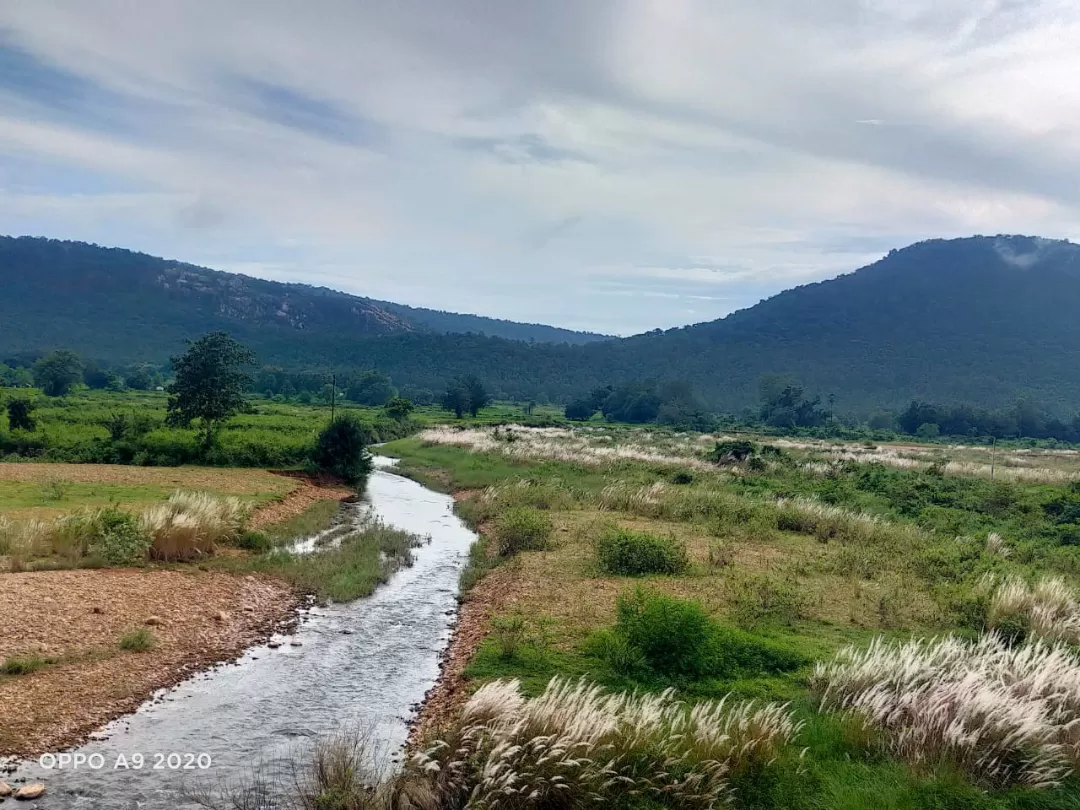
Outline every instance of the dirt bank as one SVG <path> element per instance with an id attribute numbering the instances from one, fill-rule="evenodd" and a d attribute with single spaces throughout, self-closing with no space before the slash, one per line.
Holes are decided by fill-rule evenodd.
<path id="1" fill-rule="evenodd" d="M 296 486 L 280 500 L 266 504 L 256 510 L 247 524 L 251 529 L 260 529 L 270 525 L 280 523 L 302 514 L 318 501 L 333 500 L 340 501 L 356 495 L 356 491 L 332 480 L 315 478 L 298 474 L 281 472 L 276 474 L 290 478 Z"/>
<path id="2" fill-rule="evenodd" d="M 434 686 L 428 691 L 411 726 L 408 744 L 414 746 L 436 731 L 452 721 L 468 696 L 465 671 L 480 645 L 489 632 L 491 619 L 514 603 L 521 588 L 519 570 L 501 566 L 492 570 L 469 591 L 459 608 L 455 626 L 449 643 L 440 660 L 440 675 Z M 455 501 L 466 500 L 477 494 L 479 490 L 463 490 L 453 494 Z M 480 526 L 478 532 L 485 535 L 490 527 Z"/>
<path id="3" fill-rule="evenodd" d="M 236 657 L 279 627 L 294 621 L 297 597 L 285 584 L 266 578 L 197 571 L 79 570 L 0 574 L 0 662 L 14 656 L 36 656 L 55 661 L 30 674 L 0 676 L 0 755 L 28 756 L 74 746 L 110 720 L 134 710 L 157 689 L 175 685 L 194 672 Z M 143 652 L 120 651 L 117 643 L 122 635 L 138 627 L 150 630 L 158 642 L 152 651 Z"/>

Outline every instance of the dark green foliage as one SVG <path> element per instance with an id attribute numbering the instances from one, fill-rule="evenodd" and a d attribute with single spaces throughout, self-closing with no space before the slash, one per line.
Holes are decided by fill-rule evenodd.
<path id="1" fill-rule="evenodd" d="M 379 371 L 365 371 L 350 379 L 342 379 L 346 387 L 346 397 L 351 401 L 364 405 L 383 406 L 393 399 L 397 393 L 391 382 L 390 377 Z"/>
<path id="2" fill-rule="evenodd" d="M 492 401 L 492 397 L 481 380 L 474 375 L 464 375 L 449 382 L 440 401 L 441 406 L 448 411 L 454 413 L 457 418 L 461 418 L 466 413 L 475 416 Z"/>
<path id="3" fill-rule="evenodd" d="M 78 539 L 85 547 L 84 554 L 99 558 L 111 565 L 128 566 L 145 562 L 152 539 L 140 529 L 138 517 L 129 512 L 113 507 L 107 507 L 92 514 L 85 522 L 81 522 L 72 528 L 73 534 L 78 532 Z"/>
<path id="4" fill-rule="evenodd" d="M 672 538 L 660 537 L 643 532 L 636 532 L 616 527 L 609 527 L 601 533 L 596 545 L 597 563 L 601 573 L 617 576 L 638 576 L 650 574 L 680 574 L 688 568 L 689 562 L 685 545 Z"/>
<path id="5" fill-rule="evenodd" d="M 709 459 L 718 464 L 728 464 L 745 462 L 759 450 L 758 446 L 750 441 L 737 439 L 717 441 Z"/>
<path id="6" fill-rule="evenodd" d="M 1080 442 L 1080 414 L 1071 422 L 1065 422 L 1040 408 L 1030 401 L 1022 399 L 1012 408 L 1002 411 L 990 411 L 967 405 L 943 406 L 913 400 L 895 421 L 903 432 L 923 438 L 932 438 L 940 434 L 961 437 L 991 437 L 1002 438 L 1020 436 L 1041 439 L 1055 439 L 1068 442 Z"/>
<path id="7" fill-rule="evenodd" d="M 542 550 L 546 548 L 553 532 L 553 525 L 550 517 L 544 512 L 531 507 L 518 507 L 507 510 L 497 518 L 494 533 L 497 551 L 500 556 L 507 557 L 526 550 Z"/>
<path id="8" fill-rule="evenodd" d="M 565 407 L 564 414 L 568 420 L 579 421 L 587 421 L 596 413 L 597 408 L 593 407 L 591 401 L 579 399 L 571 402 Z"/>
<path id="9" fill-rule="evenodd" d="M 784 428 L 810 428 L 823 426 L 831 415 L 830 411 L 819 407 L 820 396 L 809 400 L 803 388 L 784 375 L 765 375 L 759 383 L 761 401 L 760 416 L 763 423 L 771 427 Z"/>
<path id="10" fill-rule="evenodd" d="M 400 422 L 408 418 L 415 409 L 414 403 L 407 399 L 402 397 L 395 397 L 386 404 L 384 408 L 384 412 L 388 417 Z"/>
<path id="11" fill-rule="evenodd" d="M 481 380 L 476 375 L 467 375 L 460 380 L 462 387 L 468 392 L 468 409 L 470 414 L 475 418 L 479 413 L 479 411 L 491 403 L 492 397 Z"/>
<path id="12" fill-rule="evenodd" d="M 366 447 L 368 438 L 366 429 L 350 413 L 338 417 L 320 432 L 313 454 L 313 460 L 319 468 L 336 476 L 347 483 L 359 485 L 366 481 L 372 470 L 372 461 Z"/>
<path id="13" fill-rule="evenodd" d="M 187 427 L 196 419 L 202 423 L 206 444 L 210 443 L 216 427 L 242 410 L 244 406 L 244 393 L 252 378 L 243 368 L 255 362 L 255 354 L 223 332 L 215 332 L 189 343 L 189 349 L 181 356 L 172 358 L 171 362 L 176 379 L 168 389 L 169 396 L 167 422 L 173 426 Z"/>
<path id="14" fill-rule="evenodd" d="M 67 350 L 59 350 L 51 353 L 37 362 L 34 367 L 34 382 L 49 397 L 57 397 L 66 395 L 75 384 L 81 381 L 83 373 L 83 362 L 74 352 Z"/>
<path id="15" fill-rule="evenodd" d="M 671 676 L 686 676 L 697 678 L 707 674 L 711 657 L 711 641 L 715 626 L 701 604 L 639 589 L 631 593 L 621 595 L 618 601 L 616 631 L 630 648 L 638 651 L 648 667 L 658 673 Z"/>
<path id="16" fill-rule="evenodd" d="M 698 602 L 685 600 L 639 588 L 618 598 L 616 626 L 593 636 L 588 649 L 620 675 L 633 676 L 636 669 L 642 675 L 642 670 L 666 677 L 693 681 L 705 679 L 721 680 L 747 676 L 791 671 L 807 663 L 802 656 L 779 642 L 715 622 Z"/>
<path id="17" fill-rule="evenodd" d="M 790 290 L 716 322 L 583 345 L 534 344 L 489 335 L 522 336 L 517 332 L 499 332 L 494 321 L 471 334 L 445 334 L 447 324 L 406 332 L 410 324 L 372 301 L 305 287 L 237 277 L 123 251 L 40 239 L 0 239 L 0 352 L 39 354 L 62 344 L 104 361 L 161 363 L 190 336 L 224 329 L 255 348 L 266 361 L 288 369 L 379 369 L 410 390 L 442 391 L 448 378 L 478 372 L 497 398 L 566 402 L 595 387 L 651 379 L 679 379 L 692 383 L 708 410 L 735 412 L 758 404 L 757 381 L 764 373 L 797 372 L 807 391 L 836 394 L 836 412 L 879 412 L 884 408 L 902 408 L 912 397 L 938 402 L 972 402 L 987 408 L 1010 407 L 1022 394 L 1038 400 L 1076 429 L 1073 419 L 1080 396 L 1080 367 L 1074 352 L 1080 340 L 1080 247 L 1026 237 L 978 237 L 959 240 L 931 240 L 895 252 L 873 265 L 835 279 Z M 943 434 L 955 434 L 942 421 L 922 419 L 919 423 L 938 424 Z M 287 318 L 278 313 L 283 299 L 289 299 Z M 1030 265 L 1019 272 L 1014 256 Z M 784 422 L 783 408 L 769 418 Z"/>
<path id="18" fill-rule="evenodd" d="M 34 431 L 36 424 L 33 414 L 35 407 L 33 402 L 24 398 L 14 398 L 5 403 L 10 430 L 19 430 Z"/>
<path id="19" fill-rule="evenodd" d="M 265 552 L 271 550 L 274 546 L 274 542 L 268 535 L 263 532 L 255 530 L 245 530 L 235 541 L 235 545 L 240 548 L 256 552 Z"/>

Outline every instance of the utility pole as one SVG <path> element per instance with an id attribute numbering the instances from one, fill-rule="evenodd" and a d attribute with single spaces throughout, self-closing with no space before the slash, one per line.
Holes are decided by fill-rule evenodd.
<path id="1" fill-rule="evenodd" d="M 332 373 L 332 386 L 331 409 L 331 422 L 333 423 L 335 419 L 336 397 L 336 373 Z"/>
<path id="2" fill-rule="evenodd" d="M 992 436 L 991 464 L 991 481 L 993 481 L 995 476 L 996 448 L 996 437 Z"/>

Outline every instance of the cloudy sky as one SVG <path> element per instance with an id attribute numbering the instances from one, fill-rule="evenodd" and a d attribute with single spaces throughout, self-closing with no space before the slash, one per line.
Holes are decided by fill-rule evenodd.
<path id="1" fill-rule="evenodd" d="M 1005 232 L 1080 238 L 1080 4 L 1069 0 L 451 0 L 9 0 L 0 5 L 0 232 L 88 240 L 269 278 L 304 281 L 403 303 L 622 334 L 716 318 L 786 287 L 850 270 L 920 238 Z"/>

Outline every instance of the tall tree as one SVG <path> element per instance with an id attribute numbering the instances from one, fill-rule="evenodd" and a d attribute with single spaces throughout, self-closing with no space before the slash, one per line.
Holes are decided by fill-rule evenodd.
<path id="1" fill-rule="evenodd" d="M 83 371 L 83 364 L 81 360 L 75 353 L 68 350 L 61 350 L 53 352 L 37 361 L 34 367 L 34 377 L 35 383 L 47 396 L 54 397 L 64 396 L 70 391 L 71 387 L 82 379 Z"/>
<path id="2" fill-rule="evenodd" d="M 6 407 L 10 429 L 33 431 L 36 426 L 36 421 L 32 415 L 35 406 L 33 402 L 23 398 L 14 398 L 7 402 Z"/>
<path id="3" fill-rule="evenodd" d="M 468 389 L 462 384 L 460 380 L 454 380 L 448 384 L 446 389 L 440 399 L 440 403 L 443 408 L 455 414 L 458 419 L 462 418 L 465 412 L 470 410 L 470 395 Z"/>
<path id="4" fill-rule="evenodd" d="M 468 375 L 462 379 L 462 383 L 469 395 L 469 401 L 468 410 L 473 417 L 477 416 L 480 410 L 488 405 L 492 401 L 492 397 L 481 380 L 476 375 Z"/>
<path id="5" fill-rule="evenodd" d="M 255 363 L 255 354 L 224 332 L 214 332 L 189 343 L 189 348 L 184 354 L 171 360 L 176 379 L 167 389 L 169 393 L 167 423 L 173 426 L 189 426 L 196 420 L 200 422 L 205 446 L 210 445 L 218 427 L 242 409 L 244 404 L 244 391 L 252 383 L 252 377 L 243 369 Z"/>

